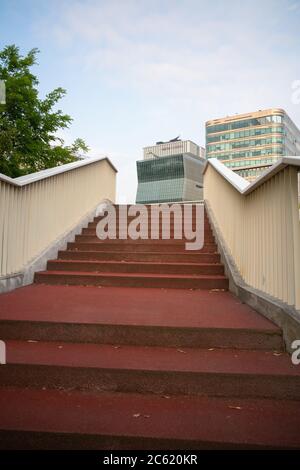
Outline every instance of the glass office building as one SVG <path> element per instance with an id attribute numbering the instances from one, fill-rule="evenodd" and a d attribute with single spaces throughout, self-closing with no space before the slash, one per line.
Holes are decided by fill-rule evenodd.
<path id="1" fill-rule="evenodd" d="M 141 204 L 188 201 L 199 200 L 203 200 L 203 168 L 205 164 L 204 153 L 204 149 L 193 143 L 193 146 L 186 145 L 187 142 L 178 141 L 169 143 L 169 148 L 165 143 L 143 149 L 145 159 L 137 162 L 138 187 L 137 191 L 136 202 Z M 175 153 L 181 150 L 189 150 L 189 152 Z M 191 153 L 191 147 L 194 149 Z M 164 155 L 164 152 L 169 154 Z"/>
<path id="2" fill-rule="evenodd" d="M 206 158 L 212 158 L 213 157 L 218 159 L 227 166 L 240 175 L 249 180 L 254 180 L 259 174 L 277 161 L 281 156 L 293 156 L 300 155 L 300 131 L 284 110 L 276 108 L 218 119 L 206 122 Z"/>

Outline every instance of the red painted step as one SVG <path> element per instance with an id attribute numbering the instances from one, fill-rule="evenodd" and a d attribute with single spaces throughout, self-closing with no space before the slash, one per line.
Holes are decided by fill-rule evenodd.
<path id="1" fill-rule="evenodd" d="M 150 448 L 273 448 L 295 447 L 299 445 L 299 426 L 300 372 L 284 352 L 281 330 L 226 291 L 228 284 L 211 229 L 205 216 L 205 242 L 202 250 L 186 251 L 185 240 L 99 240 L 96 236 L 96 219 L 54 260 L 49 261 L 47 271 L 36 273 L 36 284 L 0 296 L 0 338 L 6 342 L 8 363 L 0 367 L 0 381 L 6 388 L 0 389 L 0 446 L 34 448 Z M 80 392 L 70 391 L 80 387 Z"/>
<path id="2" fill-rule="evenodd" d="M 199 222 L 197 226 L 195 221 L 187 221 L 189 225 L 188 224 L 188 228 L 192 227 L 193 231 L 197 228 L 203 229 L 205 234 L 211 234 L 213 233 L 209 224 L 205 223 L 204 222 L 204 227 Z M 165 228 L 166 227 L 170 226 L 170 230 L 171 229 L 178 228 L 176 229 L 182 228 L 183 230 L 183 225 L 177 222 L 170 221 L 169 223 L 164 223 Z M 127 219 L 123 220 L 117 220 L 116 223 L 116 228 L 122 227 L 123 229 L 127 227 L 127 225 L 131 223 L 131 220 L 125 220 Z M 153 222 L 150 220 L 147 221 L 148 229 L 152 227 L 156 229 L 162 229 L 162 222 L 156 223 L 158 222 Z M 96 230 L 97 224 L 98 226 L 99 221 L 91 221 L 93 222 L 89 222 L 86 228 L 88 230 Z"/>
<path id="3" fill-rule="evenodd" d="M 95 234 L 85 235 L 80 234 L 75 236 L 75 242 L 84 242 L 82 243 L 91 242 L 107 243 L 116 244 L 141 244 L 152 245 L 152 244 L 164 246 L 164 245 L 168 244 L 176 246 L 178 245 L 185 249 L 185 245 L 186 241 L 194 242 L 193 240 L 181 239 L 168 238 L 164 239 L 161 238 L 157 239 L 152 239 L 152 238 L 132 240 L 133 239 L 118 239 L 120 238 L 112 239 L 108 238 L 104 240 L 99 239 L 97 235 Z M 204 237 L 204 246 L 208 245 L 216 245 L 212 238 L 207 240 Z"/>
<path id="4" fill-rule="evenodd" d="M 122 211 L 120 214 L 119 211 L 116 211 L 116 214 L 117 220 L 126 220 L 126 212 L 124 215 Z M 186 219 L 189 220 L 196 220 L 196 213 L 194 210 L 192 214 L 188 213 L 185 214 Z M 97 222 L 102 219 L 107 217 L 107 212 L 103 215 L 99 215 L 94 218 L 94 221 Z M 129 215 L 127 210 L 127 219 L 130 220 L 136 219 L 136 217 L 140 215 L 139 214 L 135 215 Z M 169 216 L 172 222 L 174 219 L 174 215 L 172 211 L 170 215 L 170 217 L 166 212 L 165 218 L 169 218 Z M 209 220 L 206 214 L 207 213 L 204 213 L 204 217 L 202 217 L 204 221 L 208 224 L 209 224 Z M 152 215 L 151 211 L 148 211 L 148 220 L 150 220 Z M 184 218 L 184 214 L 182 211 L 182 218 Z M 160 220 L 162 219 L 162 215 L 160 213 Z M 155 215 L 155 221 L 156 219 L 156 213 Z M 201 218 L 201 213 L 200 216 Z"/>
<path id="5" fill-rule="evenodd" d="M 75 236 L 75 242 L 68 243 L 68 250 L 63 256 L 61 251 L 58 260 L 52 260 L 48 262 L 47 271 L 35 273 L 35 283 L 79 285 L 110 286 L 178 288 L 183 289 L 228 289 L 228 281 L 224 274 L 224 267 L 220 264 L 207 262 L 197 263 L 195 259 L 191 264 L 183 255 L 193 257 L 198 254 L 209 255 L 216 254 L 217 247 L 208 224 L 207 223 L 204 246 L 199 250 L 187 250 L 185 240 L 169 239 L 140 239 L 136 240 L 126 239 L 113 239 L 101 240 L 97 237 L 95 227 L 83 229 L 82 234 Z M 86 255 L 72 258 L 72 252 L 89 251 L 103 253 L 115 253 L 119 256 L 118 260 L 107 257 L 93 260 Z M 129 260 L 126 255 L 122 258 L 121 253 L 134 253 L 134 260 Z M 159 259 L 157 254 L 162 253 L 169 255 L 166 261 L 163 257 Z M 151 259 L 157 252 L 156 259 Z M 172 256 L 177 253 L 177 258 Z M 145 260 L 145 254 L 149 258 Z"/>
<path id="6" fill-rule="evenodd" d="M 164 236 L 168 236 L 168 239 L 172 240 L 183 239 L 184 241 L 187 240 L 183 231 L 179 231 L 179 235 L 178 236 L 178 232 L 174 232 L 173 228 L 172 228 L 165 233 L 168 234 Z M 92 228 L 83 228 L 82 233 L 82 236 L 91 236 L 95 237 L 97 236 L 96 231 L 96 229 Z M 204 239 L 205 243 L 214 243 L 215 241 L 213 234 L 209 232 L 210 233 L 204 232 Z M 157 232 L 160 238 L 161 238 L 163 233 L 161 229 L 155 231 L 155 237 Z M 116 236 L 118 240 L 120 236 L 119 227 L 116 227 Z M 150 240 L 152 236 L 152 232 L 149 228 L 146 233 L 147 233 Z M 181 238 L 177 238 L 179 236 Z"/>
<path id="7" fill-rule="evenodd" d="M 228 280 L 224 275 L 194 274 L 171 274 L 149 273 L 129 273 L 107 272 L 61 271 L 42 271 L 36 273 L 34 278 L 36 283 L 54 284 L 106 286 L 146 287 L 151 288 L 155 287 L 179 289 L 228 289 Z"/>
<path id="8" fill-rule="evenodd" d="M 140 252 L 136 253 L 135 251 L 130 252 L 104 251 L 84 251 L 66 250 L 58 252 L 58 259 L 73 260 L 88 260 L 111 261 L 145 262 L 174 262 L 197 263 L 211 263 L 216 264 L 220 263 L 220 255 L 216 253 L 202 253 L 185 252 L 181 253 L 175 252 L 171 252 L 167 253 L 163 251 L 161 252 Z"/>
<path id="9" fill-rule="evenodd" d="M 160 262 L 155 263 L 151 262 L 134 262 L 124 261 L 120 262 L 112 261 L 96 261 L 74 260 L 50 260 L 47 264 L 47 270 L 52 271 L 74 271 L 97 272 L 101 273 L 105 272 L 124 273 L 149 273 L 172 274 L 224 274 L 224 268 L 222 264 L 218 263 L 192 263 Z"/>
<path id="10" fill-rule="evenodd" d="M 137 252 L 160 252 L 162 251 L 167 252 L 188 253 L 189 251 L 185 250 L 185 243 L 175 243 L 167 240 L 161 243 L 153 243 L 149 242 L 145 243 L 137 243 L 133 241 L 125 243 L 117 243 L 118 240 L 113 241 L 113 240 L 103 242 L 99 241 L 87 242 L 69 242 L 67 245 L 67 249 L 72 250 L 78 250 L 103 251 L 130 252 L 134 251 Z M 217 247 L 215 243 L 205 245 L 201 250 L 190 250 L 190 253 L 196 254 L 199 253 L 217 253 Z"/>
<path id="11" fill-rule="evenodd" d="M 128 218 L 127 220 L 125 219 L 117 219 L 116 222 L 116 226 L 126 226 L 127 224 L 132 222 L 135 218 Z M 162 227 L 162 221 L 156 222 L 158 221 L 153 221 L 149 218 L 148 220 L 147 218 L 148 227 Z M 171 228 L 177 227 L 181 225 L 180 222 L 172 220 L 163 223 L 165 224 L 169 224 Z M 96 227 L 100 220 L 94 220 L 90 222 L 89 221 L 87 228 L 94 229 L 96 229 Z M 211 227 L 208 222 L 204 221 L 204 231 L 212 233 Z M 189 219 L 185 221 L 192 225 L 193 228 L 196 228 L 196 220 L 193 220 Z M 198 221 L 198 226 L 199 228 L 200 224 Z M 202 220 L 201 222 L 201 228 L 202 226 Z"/>
<path id="12" fill-rule="evenodd" d="M 2 449 L 14 448 L 99 449 L 124 449 L 238 449 L 299 448 L 300 444 L 299 428 L 300 424 L 300 411 L 299 402 L 278 400 L 198 397 L 177 396 L 168 398 L 134 394 L 118 394 L 114 393 L 98 394 L 49 390 L 17 389 L 19 388 L 0 388 L 0 403 L 1 409 L 0 424 L 1 436 L 0 440 Z"/>
<path id="13" fill-rule="evenodd" d="M 282 334 L 279 328 L 244 304 L 228 292 L 166 289 L 155 289 L 107 287 L 59 286 L 34 284 L 2 295 L 0 305 L 0 338 L 5 339 L 27 339 L 46 341 L 85 342 L 136 345 L 168 346 L 172 347 L 260 349 L 281 351 L 283 347 Z"/>
<path id="14" fill-rule="evenodd" d="M 142 393 L 167 394 L 202 395 L 230 397 L 263 397 L 283 399 L 300 399 L 300 368 L 292 364 L 289 356 L 285 353 L 280 353 L 274 351 L 205 349 L 176 348 L 94 344 L 50 342 L 7 341 L 7 364 L 0 368 L 0 378 L 2 386 L 10 385 L 24 387 L 91 390 L 96 391 L 135 392 Z"/>

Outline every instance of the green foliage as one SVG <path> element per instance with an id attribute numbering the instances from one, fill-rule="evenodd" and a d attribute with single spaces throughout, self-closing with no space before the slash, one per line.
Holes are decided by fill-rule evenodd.
<path id="1" fill-rule="evenodd" d="M 36 63 L 37 49 L 33 49 L 25 56 L 21 56 L 17 46 L 12 45 L 4 48 L 0 53 L 0 80 L 5 80 L 6 92 L 6 104 L 0 104 L 0 172 L 11 177 L 15 177 L 78 160 L 80 153 L 86 153 L 88 148 L 82 139 L 78 139 L 70 146 L 65 146 L 63 140 L 57 137 L 57 131 L 68 128 L 72 121 L 71 117 L 56 108 L 56 103 L 67 93 L 64 89 L 58 88 L 47 94 L 45 99 L 39 99 L 38 92 L 38 78 L 31 73 L 31 68 Z"/>

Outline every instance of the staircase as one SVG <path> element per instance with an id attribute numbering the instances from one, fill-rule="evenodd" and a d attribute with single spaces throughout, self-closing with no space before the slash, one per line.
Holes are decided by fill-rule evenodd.
<path id="1" fill-rule="evenodd" d="M 79 285 L 133 287 L 146 287 L 196 289 L 227 289 L 228 281 L 224 275 L 224 268 L 220 263 L 220 259 L 207 217 L 205 217 L 205 243 L 201 251 L 195 252 L 185 250 L 185 239 L 178 240 L 174 239 L 174 218 L 171 219 L 171 239 L 145 240 L 99 240 L 96 234 L 96 226 L 99 221 L 100 217 L 96 217 L 80 235 L 75 236 L 75 242 L 69 243 L 67 250 L 59 252 L 57 260 L 48 261 L 47 271 L 36 273 L 35 283 Z M 148 231 L 150 237 L 151 224 L 149 216 Z M 121 217 L 117 226 L 126 223 Z M 134 218 L 128 217 L 128 223 Z"/>
<path id="2" fill-rule="evenodd" d="M 36 273 L 34 284 L 0 296 L 0 337 L 7 344 L 7 364 L 0 366 L 0 448 L 111 449 L 234 449 L 296 448 L 300 446 L 300 366 L 292 365 L 290 358 L 284 351 L 281 330 L 228 292 L 228 284 L 207 217 L 205 221 L 205 241 L 203 249 L 194 252 L 184 250 L 184 240 L 148 240 L 136 241 L 112 240 L 100 241 L 96 236 L 97 218 L 54 260 L 48 262 L 47 271 Z"/>

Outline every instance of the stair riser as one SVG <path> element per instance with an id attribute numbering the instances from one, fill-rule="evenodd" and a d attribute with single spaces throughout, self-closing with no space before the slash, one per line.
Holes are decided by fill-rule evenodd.
<path id="1" fill-rule="evenodd" d="M 175 252 L 183 254 L 186 253 L 217 253 L 217 246 L 214 244 L 206 245 L 200 250 L 195 250 L 194 252 L 191 250 L 186 250 L 183 242 L 182 244 L 176 243 L 155 243 L 157 244 L 149 243 L 114 243 L 111 241 L 101 242 L 99 239 L 98 242 L 69 242 L 67 246 L 68 250 L 89 250 L 94 251 L 105 252 L 109 251 L 120 252 L 158 252 Z"/>
<path id="2" fill-rule="evenodd" d="M 128 227 L 131 222 L 130 220 L 119 220 L 121 221 L 116 221 L 116 228 L 120 227 L 124 228 Z M 154 227 L 155 229 L 162 228 L 162 223 L 154 223 L 156 222 L 151 223 L 151 221 L 148 221 L 147 226 L 148 224 L 148 228 Z M 170 221 L 170 228 L 172 229 L 180 227 L 183 228 L 183 223 L 175 223 L 172 221 Z M 85 228 L 89 229 L 93 229 L 95 230 L 99 222 L 89 222 L 87 227 Z M 208 223 L 204 223 L 204 232 L 208 233 L 212 233 L 211 227 Z M 196 222 L 192 222 L 191 226 L 194 231 L 197 227 Z M 189 225 L 188 224 L 188 228 L 190 228 L 191 221 L 187 221 Z M 202 225 L 199 226 L 202 228 Z"/>
<path id="3" fill-rule="evenodd" d="M 70 367 L 18 364 L 8 364 L 0 369 L 0 379 L 2 386 L 17 386 L 24 387 L 64 389 L 79 389 L 84 391 L 103 392 L 150 393 L 161 395 L 167 394 L 174 395 L 178 394 L 187 395 L 195 395 L 223 397 L 292 399 L 300 400 L 300 377 L 281 377 L 240 374 L 196 373 L 176 371 L 158 371 L 114 369 L 80 368 Z"/>
<path id="4" fill-rule="evenodd" d="M 228 289 L 228 279 L 214 279 L 206 278 L 202 279 L 184 278 L 171 279 L 167 277 L 165 278 L 157 278 L 153 277 L 149 278 L 130 277 L 122 276 L 112 278 L 110 277 L 96 275 L 94 276 L 84 276 L 86 275 L 74 276 L 71 274 L 65 274 L 35 273 L 35 282 L 56 285 L 75 285 L 98 286 L 123 287 L 167 288 L 184 289 Z"/>
<path id="5" fill-rule="evenodd" d="M 172 232 L 175 228 L 182 231 L 184 230 L 183 224 L 175 224 L 171 222 L 170 225 L 164 225 L 164 227 L 160 224 L 151 224 L 150 221 L 144 229 L 148 229 L 150 233 L 152 228 L 154 230 L 159 230 L 161 233 L 163 227 L 167 231 L 169 228 Z M 195 231 L 196 229 L 200 230 L 200 229 L 204 231 L 205 234 L 211 234 L 213 233 L 210 226 L 209 225 L 205 225 L 203 229 L 202 223 L 197 225 L 194 223 L 192 223 L 192 226 L 189 222 L 186 229 Z M 130 225 L 130 221 L 121 221 L 116 223 L 116 229 L 122 228 L 123 230 L 128 228 Z M 94 222 L 88 224 L 85 228 L 85 230 L 96 230 L 98 223 L 98 222 L 94 223 Z"/>
<path id="6" fill-rule="evenodd" d="M 134 253 L 100 252 L 82 252 L 74 251 L 60 251 L 58 254 L 58 259 L 75 260 L 90 260 L 109 261 L 154 262 L 171 262 L 204 263 L 220 263 L 220 254 L 203 254 L 191 255 L 187 253 L 180 254 L 180 253 L 171 254 L 161 253 L 156 254 L 154 253 Z"/>
<path id="7" fill-rule="evenodd" d="M 203 222 L 198 222 L 196 225 L 196 222 L 187 220 L 185 223 L 188 223 L 187 227 L 188 229 L 192 228 L 194 231 L 196 228 L 203 229 L 207 233 L 212 233 L 212 230 L 210 225 L 204 222 L 204 229 L 202 223 Z M 117 228 L 122 227 L 123 229 L 129 226 L 133 221 L 134 220 L 117 220 L 116 222 L 116 226 Z M 165 223 L 164 227 L 168 228 L 169 225 L 171 230 L 172 229 L 180 227 L 183 229 L 184 225 L 183 221 L 182 223 L 181 223 L 170 221 L 170 223 Z M 158 223 L 149 221 L 147 221 L 148 230 L 152 227 L 156 229 L 162 229 L 162 223 Z M 97 222 L 89 222 L 86 228 L 89 229 L 93 229 L 95 230 L 99 222 L 95 221 Z"/>
<path id="8" fill-rule="evenodd" d="M 152 243 L 157 244 L 161 244 L 163 245 L 167 243 L 181 244 L 185 244 L 187 242 L 194 242 L 194 239 L 191 240 L 184 237 L 178 238 L 178 236 L 175 238 L 173 234 L 163 239 L 160 234 L 158 238 L 151 238 L 150 233 L 148 238 L 134 240 L 129 237 L 125 239 L 123 238 L 118 238 L 119 234 L 116 231 L 116 238 L 107 238 L 103 240 L 99 238 L 95 233 L 91 234 L 81 235 L 75 235 L 75 242 L 84 243 L 90 243 L 88 242 L 97 243 L 101 242 L 108 243 L 118 243 L 122 244 L 127 243 L 147 244 Z M 204 237 L 204 246 L 209 245 L 215 245 L 215 238 L 208 236 L 210 237 Z"/>
<path id="9" fill-rule="evenodd" d="M 90 235 L 75 235 L 75 242 L 84 243 L 104 243 L 125 244 L 129 243 L 140 244 L 146 244 L 144 245 L 152 244 L 156 244 L 163 245 L 168 243 L 176 245 L 183 245 L 187 242 L 192 242 L 195 240 L 189 240 L 184 238 L 178 239 L 173 238 L 175 237 L 169 237 L 165 239 L 160 238 L 158 239 L 151 239 L 150 237 L 146 239 L 142 239 L 140 238 L 136 240 L 132 240 L 131 238 L 123 239 L 110 239 L 108 238 L 104 240 L 99 239 L 96 234 Z M 214 239 L 209 237 L 208 239 L 204 238 L 204 245 L 215 244 Z"/>
<path id="10" fill-rule="evenodd" d="M 185 230 L 181 227 L 175 227 L 172 225 L 169 227 L 164 227 L 164 228 L 156 226 L 152 226 L 148 225 L 150 226 L 144 228 L 143 230 L 147 232 L 149 237 L 151 236 L 151 232 L 158 233 L 162 237 L 163 230 L 169 232 L 172 236 L 175 231 L 180 233 L 184 235 Z M 193 232 L 202 230 L 204 234 L 205 237 L 212 237 L 213 233 L 211 229 L 206 229 L 206 227 L 203 231 L 201 228 L 193 227 L 187 229 L 188 232 L 192 230 Z M 90 226 L 83 228 L 83 234 L 92 235 L 96 233 L 97 226 Z M 128 225 L 123 225 L 116 224 L 116 232 L 119 233 L 119 231 L 128 232 Z M 140 230 L 139 226 L 136 230 Z M 107 230 L 107 226 L 105 229 Z"/>
<path id="11" fill-rule="evenodd" d="M 182 451 L 182 449 L 189 450 L 255 450 L 260 450 L 273 449 L 270 446 L 249 444 L 229 441 L 225 439 L 221 442 L 201 441 L 197 441 L 185 439 L 174 439 L 139 437 L 130 436 L 126 437 L 86 434 L 78 434 L 48 432 L 46 433 L 27 431 L 18 431 L 0 430 L 0 449 L 7 450 L 20 450 L 24 449 L 29 450 L 79 450 L 105 450 L 110 449 L 125 450 L 177 450 Z M 274 448 L 278 451 L 278 445 Z"/>
<path id="12" fill-rule="evenodd" d="M 86 227 L 88 228 L 83 228 L 82 233 L 84 235 L 95 235 L 96 233 L 96 227 Z M 147 231 L 149 235 L 149 237 L 151 236 L 151 232 L 152 230 L 159 233 L 159 235 L 162 235 L 163 231 L 161 227 L 148 227 Z M 184 230 L 181 228 L 182 229 L 174 228 L 172 225 L 169 230 L 167 227 L 165 230 L 168 231 L 170 230 L 170 234 L 173 235 L 175 230 L 182 234 L 184 234 Z M 204 234 L 205 238 L 213 238 L 213 234 L 211 230 L 204 230 Z M 124 230 L 128 230 L 128 226 L 121 226 L 121 227 L 117 224 L 116 229 L 117 234 L 118 234 L 120 227 L 124 232 Z M 197 227 L 192 227 L 193 231 L 195 231 Z"/>
<path id="13" fill-rule="evenodd" d="M 124 212 L 123 207 L 121 212 L 120 212 L 118 207 L 117 206 L 115 213 L 119 216 L 124 217 L 124 213 L 125 215 L 126 213 L 128 218 L 135 218 L 137 215 L 128 214 L 129 210 L 125 211 Z M 191 216 L 194 217 L 196 216 L 196 207 L 193 207 L 192 214 L 189 213 L 192 211 L 184 211 L 182 210 L 182 214 L 184 214 L 184 212 L 186 212 L 186 216 L 189 217 Z M 170 210 L 172 211 L 160 211 L 160 216 L 165 215 L 165 217 L 167 217 L 169 212 L 169 214 L 173 217 L 174 213 L 174 211 Z M 98 219 L 107 216 L 107 212 L 104 214 L 99 214 L 93 218 Z M 208 214 L 204 210 L 202 213 L 203 217 L 208 220 Z M 149 208 L 147 208 L 147 212 L 148 216 L 152 215 L 152 211 L 149 205 Z M 155 210 L 153 215 L 157 216 L 157 210 L 156 212 Z M 184 206 L 178 206 L 182 209 Z M 176 210 L 174 214 L 177 214 Z M 139 212 L 136 213 L 139 215 Z M 127 206 L 130 207 L 132 206 Z"/>
<path id="14" fill-rule="evenodd" d="M 169 221 L 170 227 L 178 226 L 182 225 L 187 222 L 190 226 L 191 223 L 193 228 L 196 228 L 197 224 L 195 218 L 194 220 L 190 219 L 182 219 L 182 221 L 175 221 L 172 219 Z M 116 226 L 128 226 L 131 222 L 135 220 L 135 218 L 128 218 L 127 220 L 125 219 L 116 219 Z M 159 222 L 155 221 L 150 220 L 152 219 L 147 219 L 147 223 L 149 227 L 153 226 L 157 227 L 162 225 L 163 221 L 160 220 Z M 88 222 L 88 228 L 96 228 L 97 224 L 102 220 L 93 220 L 95 221 Z M 208 231 L 211 231 L 211 227 L 209 223 L 205 219 L 204 222 L 204 229 Z M 163 222 L 165 223 L 168 224 L 168 220 L 167 222 Z M 199 222 L 198 220 L 198 224 L 199 226 Z"/>
<path id="15" fill-rule="evenodd" d="M 22 340 L 51 341 L 74 342 L 78 343 L 82 342 L 104 344 L 146 346 L 157 346 L 183 348 L 187 347 L 196 348 L 226 348 L 268 350 L 283 351 L 283 345 L 281 334 L 271 334 L 257 330 L 225 329 L 207 329 L 195 328 L 163 327 L 124 325 L 113 325 L 41 322 L 19 321 L 1 321 L 0 336 L 2 340 Z"/>
<path id="16" fill-rule="evenodd" d="M 128 213 L 127 212 L 127 217 L 122 212 L 120 215 L 118 211 L 116 211 L 116 220 L 119 221 L 131 221 L 137 219 L 138 216 L 139 218 L 139 214 L 135 215 L 128 215 Z M 196 214 L 197 213 L 193 212 L 192 217 L 190 214 L 186 214 L 186 216 L 185 220 L 189 220 L 188 221 L 192 220 L 194 223 L 196 220 Z M 96 223 L 102 220 L 107 218 L 107 214 L 99 216 L 97 216 L 91 221 Z M 174 217 L 172 212 L 171 211 L 171 216 L 166 215 L 164 220 L 169 220 L 173 222 L 174 221 Z M 201 220 L 204 220 L 205 223 L 210 224 L 209 219 L 205 214 L 203 219 L 201 216 Z M 148 211 L 148 218 L 149 222 L 152 218 L 151 215 L 151 211 Z M 184 220 L 184 211 L 182 211 L 182 220 Z M 154 216 L 154 220 L 153 221 L 157 222 L 156 216 Z M 163 220 L 161 215 L 159 220 Z M 179 216 L 178 219 L 180 220 Z"/>
<path id="17" fill-rule="evenodd" d="M 117 229 L 114 237 L 114 233 L 110 238 L 106 238 L 105 240 L 120 241 L 122 244 L 125 241 L 137 241 L 138 243 L 143 242 L 149 242 L 153 241 L 154 243 L 163 242 L 163 243 L 167 240 L 178 242 L 183 241 L 183 242 L 192 240 L 195 238 L 187 238 L 183 233 L 181 234 L 176 233 L 176 235 L 171 231 L 163 236 L 161 232 L 154 235 L 149 231 L 147 235 L 143 235 L 143 239 L 141 238 L 136 240 L 131 238 L 125 231 L 120 233 Z M 88 232 L 84 232 L 76 236 L 75 241 L 84 241 L 84 237 L 86 242 L 93 241 L 97 241 L 101 240 L 94 230 Z M 215 239 L 213 235 L 209 234 L 208 235 L 204 234 L 204 243 L 215 243 Z"/>
<path id="18" fill-rule="evenodd" d="M 148 273 L 171 274 L 224 274 L 224 267 L 221 265 L 189 265 L 179 264 L 171 265 L 160 263 L 148 265 L 143 263 L 130 264 L 126 263 L 116 263 L 112 264 L 98 263 L 92 263 L 86 262 L 82 263 L 72 262 L 71 267 L 69 263 L 64 263 L 53 261 L 49 261 L 47 265 L 47 269 L 57 271 L 57 270 L 66 271 L 100 272 L 129 273 Z"/>

